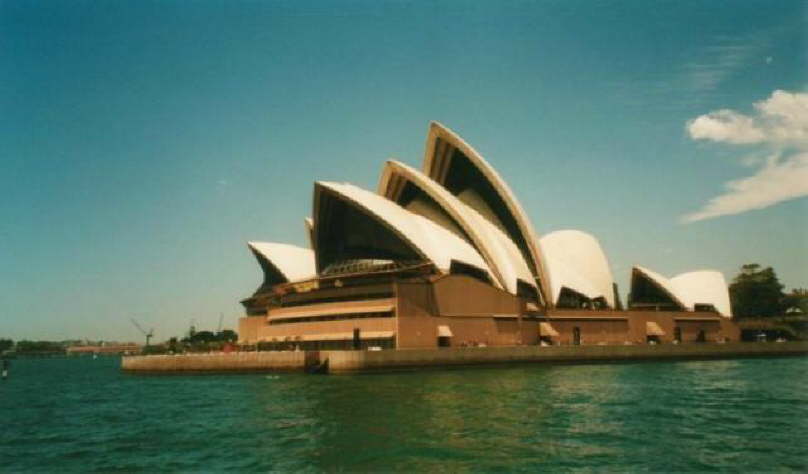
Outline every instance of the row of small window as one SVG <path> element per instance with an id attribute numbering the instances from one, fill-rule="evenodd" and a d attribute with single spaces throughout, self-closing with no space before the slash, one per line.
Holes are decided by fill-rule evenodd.
<path id="1" fill-rule="evenodd" d="M 572 345 L 581 345 L 582 341 L 581 336 L 582 333 L 580 328 L 576 326 L 573 328 L 572 335 Z M 682 331 L 680 327 L 676 326 L 674 329 L 674 337 L 673 339 L 675 343 L 679 343 L 683 342 Z M 705 331 L 701 328 L 697 333 L 693 341 L 698 342 L 706 342 L 707 340 Z M 646 338 L 647 342 L 657 344 L 661 342 L 660 336 L 652 335 L 648 335 Z M 549 336 L 540 336 L 540 341 L 547 344 L 553 344 L 553 339 Z"/>
<path id="2" fill-rule="evenodd" d="M 268 325 L 276 325 L 306 322 L 318 322 L 329 321 L 350 320 L 374 318 L 386 318 L 393 317 L 393 312 L 386 312 L 356 313 L 336 315 L 329 315 L 309 317 L 301 317 L 287 318 L 276 320 L 270 320 Z"/>
<path id="3" fill-rule="evenodd" d="M 353 339 L 339 340 L 309 341 L 288 341 L 266 342 L 259 342 L 257 345 L 257 351 L 288 351 L 301 350 L 305 351 L 320 350 L 354 350 L 385 349 L 395 349 L 395 338 L 385 338 L 363 339 L 359 340 L 357 346 Z"/>
<path id="4" fill-rule="evenodd" d="M 290 300 L 289 298 L 281 300 L 281 307 L 292 307 L 305 305 L 327 303 L 347 301 L 366 300 L 390 298 L 394 296 L 392 291 L 384 291 L 382 292 L 361 293 L 337 295 L 329 297 L 321 297 L 314 299 L 308 299 Z"/>

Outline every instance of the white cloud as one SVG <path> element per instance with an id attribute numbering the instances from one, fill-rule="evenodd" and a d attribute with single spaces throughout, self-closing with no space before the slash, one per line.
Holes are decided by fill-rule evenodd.
<path id="1" fill-rule="evenodd" d="M 758 114 L 749 116 L 727 109 L 723 109 L 700 116 L 688 122 L 687 130 L 692 139 L 700 139 L 737 144 L 767 143 L 775 146 L 794 145 L 808 148 L 808 93 L 792 93 L 776 89 L 768 99 L 753 104 Z"/>
<path id="2" fill-rule="evenodd" d="M 801 153 L 784 160 L 777 160 L 773 163 L 768 163 L 755 175 L 726 183 L 726 192 L 710 200 L 701 210 L 683 216 L 682 221 L 686 223 L 708 219 L 720 216 L 736 214 L 757 209 L 762 209 L 781 202 L 799 197 L 808 196 L 808 153 Z"/>
<path id="3" fill-rule="evenodd" d="M 776 90 L 769 99 L 755 104 L 755 108 L 761 113 L 763 122 L 767 128 L 767 134 L 770 141 L 781 144 L 795 144 L 808 148 L 808 93 L 792 93 Z"/>
<path id="4" fill-rule="evenodd" d="M 682 221 L 687 223 L 764 208 L 785 201 L 808 195 L 808 93 L 793 93 L 777 90 L 767 99 L 753 105 L 757 113 L 751 116 L 725 109 L 706 114 L 688 122 L 686 128 L 691 138 L 735 145 L 765 145 L 771 154 L 767 157 L 746 154 L 739 159 L 744 166 L 761 166 L 754 175 L 726 183 L 724 193 L 712 199 L 699 210 L 682 217 Z"/>
<path id="5" fill-rule="evenodd" d="M 693 139 L 704 139 L 735 144 L 748 144 L 762 142 L 765 138 L 763 131 L 756 127 L 752 118 L 743 115 L 727 109 L 722 109 L 699 117 L 688 123 L 687 128 L 690 135 Z"/>

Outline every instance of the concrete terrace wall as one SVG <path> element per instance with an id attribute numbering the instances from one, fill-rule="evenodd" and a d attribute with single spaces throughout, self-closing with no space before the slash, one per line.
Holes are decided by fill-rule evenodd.
<path id="1" fill-rule="evenodd" d="M 127 372 L 165 374 L 204 373 L 304 371 L 307 365 L 311 367 L 327 359 L 329 373 L 352 373 L 402 369 L 518 363 L 567 363 L 636 361 L 640 360 L 711 359 L 799 355 L 808 355 L 808 342 L 763 343 L 690 344 L 581 346 L 529 346 L 362 351 L 279 351 L 176 355 L 132 356 L 122 358 L 122 369 Z"/>
<path id="2" fill-rule="evenodd" d="M 302 351 L 294 352 L 290 351 L 282 352 L 235 352 L 231 353 L 172 355 L 131 356 L 122 358 L 122 370 L 130 372 L 155 373 L 179 373 L 186 372 L 190 373 L 211 372 L 261 372 L 284 371 L 304 371 L 307 352 Z"/>
<path id="3" fill-rule="evenodd" d="M 320 355 L 321 359 L 329 359 L 329 373 L 344 373 L 411 368 L 513 363 L 546 363 L 599 362 L 668 359 L 712 359 L 759 356 L 808 355 L 808 342 L 759 343 L 657 345 L 605 346 L 552 346 L 546 347 L 532 346 L 472 348 L 422 349 L 387 351 L 323 351 Z"/>

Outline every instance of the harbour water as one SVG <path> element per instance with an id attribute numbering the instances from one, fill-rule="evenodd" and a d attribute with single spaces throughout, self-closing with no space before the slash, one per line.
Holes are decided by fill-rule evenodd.
<path id="1" fill-rule="evenodd" d="M 309 471 L 560 471 L 808 471 L 808 361 L 807 357 L 601 365 L 523 366 L 410 372 L 347 376 L 316 376 L 299 374 L 206 376 L 142 376 L 121 374 L 119 358 L 21 359 L 13 360 L 9 378 L 0 384 L 0 471 Z"/>

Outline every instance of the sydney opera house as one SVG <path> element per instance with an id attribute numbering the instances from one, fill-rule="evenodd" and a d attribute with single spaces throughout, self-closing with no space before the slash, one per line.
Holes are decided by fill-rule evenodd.
<path id="1" fill-rule="evenodd" d="M 345 183 L 321 182 L 314 183 L 312 216 L 305 219 L 309 248 L 280 243 L 254 242 L 247 244 L 263 270 L 264 282 L 243 304 L 248 314 L 239 321 L 240 343 L 259 344 L 268 349 L 398 349 L 477 346 L 629 344 L 738 341 L 739 331 L 732 321 L 726 282 L 720 272 L 700 270 L 668 278 L 638 265 L 632 269 L 630 293 L 625 306 L 621 303 L 606 255 L 595 237 L 579 230 L 561 230 L 539 237 L 519 201 L 495 169 L 457 134 L 438 123 L 430 124 L 421 171 L 395 160 L 385 163 L 376 192 Z"/>

